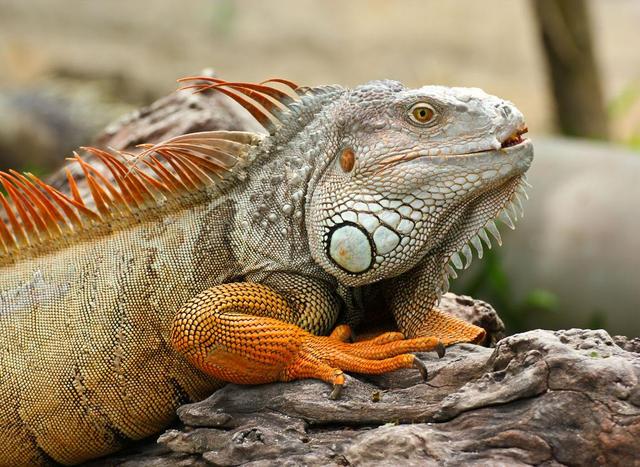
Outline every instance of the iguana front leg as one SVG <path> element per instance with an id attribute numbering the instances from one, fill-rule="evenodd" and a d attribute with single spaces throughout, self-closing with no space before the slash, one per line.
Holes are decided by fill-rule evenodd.
<path id="1" fill-rule="evenodd" d="M 243 282 L 219 285 L 200 294 L 183 306 L 174 318 L 171 337 L 174 348 L 183 353 L 192 364 L 215 378 L 239 384 L 253 384 L 309 378 L 316 378 L 334 384 L 333 398 L 338 396 L 344 383 L 344 371 L 373 374 L 383 373 L 401 368 L 417 367 L 426 378 L 426 371 L 423 364 L 408 352 L 436 350 L 440 353 L 444 350 L 437 338 L 405 339 L 401 333 L 387 333 L 368 341 L 353 343 L 342 342 L 344 327 L 333 336 L 319 336 L 308 331 L 332 326 L 338 311 L 338 301 L 322 288 L 308 285 L 300 289 L 307 295 L 287 298 L 270 287 L 257 283 Z"/>
<path id="2" fill-rule="evenodd" d="M 483 329 L 439 310 L 435 306 L 437 299 L 436 290 L 440 285 L 442 267 L 438 267 L 439 257 L 429 258 L 412 270 L 395 278 L 390 279 L 383 284 L 383 293 L 400 331 L 410 338 L 419 337 L 433 337 L 439 339 L 446 345 L 463 342 L 481 343 L 487 333 Z"/>

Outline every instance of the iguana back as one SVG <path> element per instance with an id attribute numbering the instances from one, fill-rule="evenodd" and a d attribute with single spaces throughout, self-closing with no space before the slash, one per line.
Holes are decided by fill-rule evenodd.
<path id="1" fill-rule="evenodd" d="M 69 178 L 74 197 L 68 197 L 32 177 L 14 173 L 2 174 L 2 183 L 12 203 L 1 197 L 8 220 L 2 227 L 2 245 L 5 251 L 0 261 L 0 465 L 39 464 L 50 460 L 70 464 L 118 449 L 132 439 L 140 439 L 157 432 L 174 418 L 175 408 L 184 402 L 201 399 L 221 384 L 193 367 L 168 344 L 171 319 L 182 304 L 208 287 L 232 280 L 240 269 L 229 245 L 229 233 L 236 200 L 243 197 L 245 166 L 250 164 L 246 150 L 261 139 L 257 135 L 246 133 L 209 132 L 197 134 L 202 139 L 176 138 L 171 142 L 191 145 L 191 164 L 183 152 L 165 153 L 164 166 L 155 155 L 145 161 L 155 165 L 155 179 L 138 169 L 126 167 L 115 156 L 91 149 L 111 170 L 118 184 L 112 184 L 102 174 L 77 158 L 87 177 L 93 197 L 93 209 L 78 196 L 73 179 Z M 234 157 L 225 153 L 217 158 L 213 148 L 218 138 L 222 148 L 235 143 Z"/>
<path id="2" fill-rule="evenodd" d="M 202 238 L 197 227 L 214 206 L 202 204 L 176 212 L 167 212 L 162 221 L 150 221 L 63 248 L 1 269 L 0 324 L 1 367 L 0 390 L 0 458 L 5 465 L 41 462 L 51 457 L 61 463 L 73 463 L 119 447 L 127 441 L 148 436 L 171 421 L 176 405 L 201 398 L 215 387 L 215 383 L 190 365 L 169 347 L 167 338 L 172 316 L 184 302 L 205 288 L 230 279 L 234 261 L 221 255 L 219 264 L 198 260 L 203 247 L 224 251 L 223 221 L 210 227 L 220 235 Z M 225 211 L 222 206 L 215 218 L 222 219 Z"/>

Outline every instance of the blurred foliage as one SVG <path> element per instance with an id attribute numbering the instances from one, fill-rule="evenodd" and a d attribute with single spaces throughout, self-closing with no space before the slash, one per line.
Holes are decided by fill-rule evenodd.
<path id="1" fill-rule="evenodd" d="M 499 313 L 504 322 L 509 333 L 514 333 L 528 330 L 532 327 L 527 317 L 538 316 L 542 313 L 556 313 L 559 308 L 558 298 L 554 293 L 543 289 L 531 289 L 521 301 L 514 300 L 508 275 L 503 265 L 499 251 L 494 249 L 485 251 L 484 258 L 481 263 L 481 267 L 471 282 L 459 292 L 487 301 L 492 304 Z"/>
<path id="2" fill-rule="evenodd" d="M 630 110 L 634 103 L 640 99 L 640 83 L 634 83 L 625 87 L 622 92 L 609 102 L 608 110 L 611 116 L 618 118 L 626 113 Z"/>
<path id="3" fill-rule="evenodd" d="M 640 80 L 629 84 L 616 96 L 609 102 L 608 111 L 611 120 L 619 127 L 623 127 L 622 132 L 623 133 L 620 137 L 622 143 L 635 150 L 640 150 Z"/>
<path id="4" fill-rule="evenodd" d="M 606 329 L 606 311 L 602 310 L 595 310 L 591 315 L 589 322 L 588 327 L 592 329 Z"/>
<path id="5" fill-rule="evenodd" d="M 487 301 L 496 309 L 503 320 L 509 334 L 526 331 L 536 327 L 536 323 L 541 314 L 551 315 L 559 312 L 561 308 L 557 295 L 548 290 L 537 288 L 530 289 L 519 302 L 513 298 L 516 294 L 512 292 L 509 277 L 503 265 L 500 251 L 496 249 L 485 250 L 484 258 L 480 263 L 480 269 L 476 271 L 471 281 L 459 289 L 454 286 L 453 291 Z M 607 329 L 607 315 L 605 310 L 596 309 L 591 312 L 588 323 L 588 327 L 594 329 Z"/>
<path id="6" fill-rule="evenodd" d="M 234 22 L 237 16 L 237 8 L 232 0 L 219 0 L 209 4 L 209 17 L 213 34 L 224 37 L 232 35 Z"/>

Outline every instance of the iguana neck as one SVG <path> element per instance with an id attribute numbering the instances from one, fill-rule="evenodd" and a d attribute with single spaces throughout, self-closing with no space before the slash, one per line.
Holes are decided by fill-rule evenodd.
<path id="1" fill-rule="evenodd" d="M 247 262 L 248 256 L 257 252 L 287 268 L 297 261 L 305 262 L 310 270 L 322 271 L 311 262 L 305 221 L 307 200 L 316 180 L 322 175 L 323 169 L 329 163 L 337 149 L 338 124 L 330 119 L 330 109 L 346 90 L 338 86 L 327 86 L 313 89 L 299 101 L 291 105 L 289 111 L 282 119 L 282 124 L 274 134 L 266 138 L 260 145 L 254 162 L 247 170 L 247 181 L 234 190 L 238 208 L 237 218 L 242 258 Z"/>

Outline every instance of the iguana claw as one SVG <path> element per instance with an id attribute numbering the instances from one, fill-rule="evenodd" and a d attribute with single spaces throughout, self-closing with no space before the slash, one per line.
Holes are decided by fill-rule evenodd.
<path id="1" fill-rule="evenodd" d="M 344 383 L 340 384 L 334 384 L 333 388 L 329 396 L 330 401 L 331 400 L 336 400 L 340 398 L 344 384 Z"/>
<path id="2" fill-rule="evenodd" d="M 419 371 L 423 380 L 423 381 L 427 381 L 428 377 L 428 371 L 426 365 L 419 358 L 415 357 L 414 361 L 414 365 Z"/>

